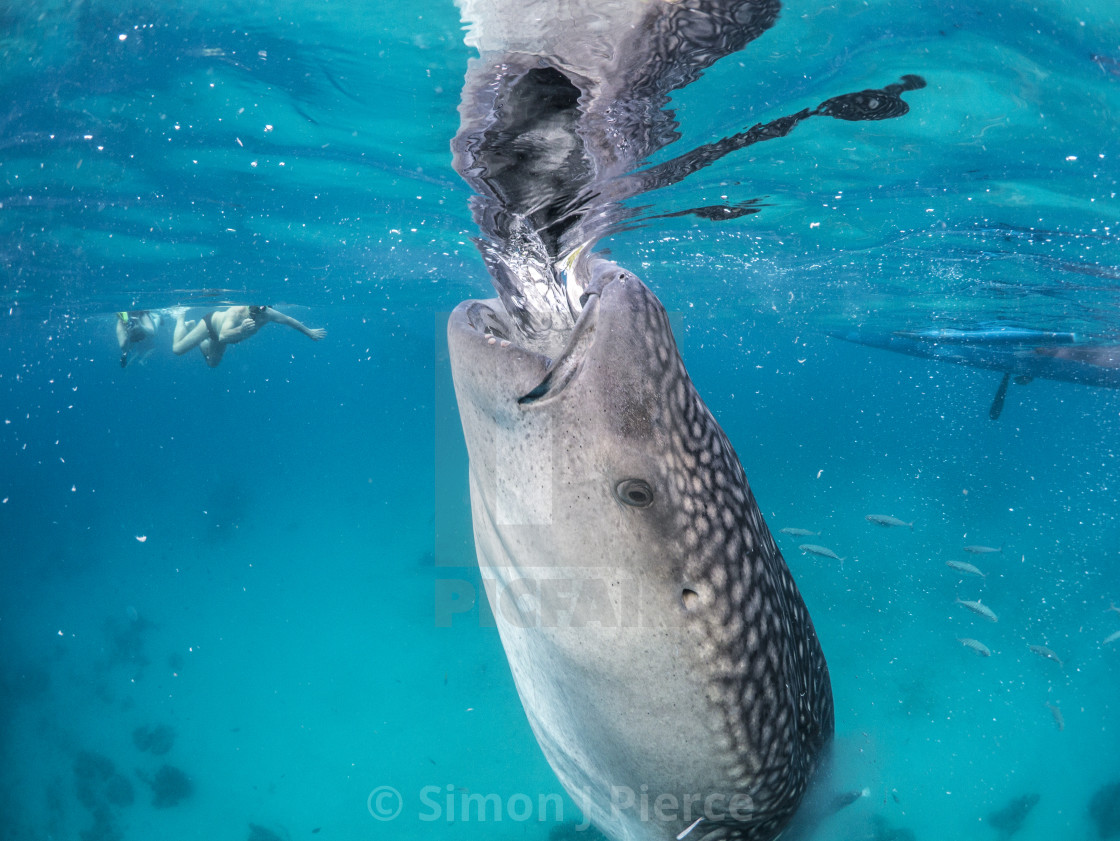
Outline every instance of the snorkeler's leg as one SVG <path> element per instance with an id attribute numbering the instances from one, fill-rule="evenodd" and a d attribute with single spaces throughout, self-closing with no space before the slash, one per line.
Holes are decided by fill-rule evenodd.
<path id="1" fill-rule="evenodd" d="M 214 368 L 218 366 L 223 358 L 226 346 L 222 343 L 207 338 L 199 344 L 199 348 L 203 355 L 209 367 Z"/>
<path id="2" fill-rule="evenodd" d="M 172 349 L 175 354 L 180 355 L 199 345 L 203 340 L 208 339 L 209 333 L 205 320 L 193 321 L 186 321 L 180 316 L 176 323 L 173 338 Z"/>
<path id="3" fill-rule="evenodd" d="M 189 330 L 195 326 L 197 322 L 193 321 L 185 321 L 181 312 L 177 317 L 173 331 L 173 346 L 181 342 Z"/>

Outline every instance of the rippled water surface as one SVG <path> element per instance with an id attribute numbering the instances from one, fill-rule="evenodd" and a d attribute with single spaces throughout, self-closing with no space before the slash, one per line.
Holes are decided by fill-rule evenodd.
<path id="1" fill-rule="evenodd" d="M 469 49 L 452 2 L 118 3 L 89 1 L 0 5 L 0 839 L 547 838 L 554 823 L 581 820 L 539 753 L 522 711 L 474 567 L 464 449 L 442 339 L 447 312 L 466 297 L 491 294 L 465 184 L 450 164 Z M 1039 793 L 1016 839 L 1099 838 L 1089 801 L 1120 774 L 1120 642 L 1103 643 L 1120 628 L 1120 464 L 1120 394 L 1115 389 L 1023 376 L 1011 380 L 998 421 L 988 416 L 1001 374 L 838 341 L 831 334 L 1012 327 L 1071 333 L 1090 347 L 1119 343 L 1120 17 L 1112 2 L 785 3 L 774 27 L 671 96 L 679 135 L 649 165 L 841 95 L 920 75 L 927 86 L 905 93 L 909 114 L 875 123 L 812 118 L 781 137 L 734 152 L 676 184 L 625 199 L 631 215 L 599 244 L 653 287 L 671 313 L 688 370 L 737 449 L 770 528 L 803 527 L 819 536 L 777 535 L 817 626 L 835 684 L 838 742 L 853 757 L 848 788 L 868 790 L 820 838 L 1003 838 L 991 816 L 1017 797 Z M 275 325 L 210 369 L 196 352 L 174 356 L 167 322 L 147 355 L 120 367 L 115 312 L 184 306 L 196 315 L 228 302 L 264 302 L 329 333 L 320 343 Z M 503 819 L 482 819 L 468 795 L 494 795 Z M 955 602 L 979 599 L 999 615 L 994 625 Z M 806 541 L 832 547 L 843 563 L 797 550 Z M 894 514 L 914 529 L 874 526 L 866 514 Z M 974 562 L 987 577 L 959 575 L 946 561 Z M 743 215 L 690 212 L 704 207 L 748 207 Z M 982 658 L 958 639 L 980 639 L 992 653 Z M 1001 550 L 972 556 L 968 543 Z M 1031 652 L 1044 644 L 1062 663 Z"/>

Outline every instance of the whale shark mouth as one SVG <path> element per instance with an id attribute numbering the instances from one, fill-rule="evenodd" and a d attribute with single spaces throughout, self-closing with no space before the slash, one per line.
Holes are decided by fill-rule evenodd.
<path id="1" fill-rule="evenodd" d="M 500 305 L 495 307 L 493 302 L 476 301 L 467 309 L 466 321 L 480 339 L 491 343 L 501 342 L 504 347 L 513 347 L 523 360 L 527 357 L 535 363 L 535 367 L 546 372 L 539 382 L 516 400 L 518 405 L 526 407 L 556 399 L 577 376 L 595 342 L 600 311 L 599 295 L 595 293 L 584 294 L 583 307 L 574 326 L 570 331 L 562 351 L 555 358 L 536 351 L 517 340 L 520 333 Z"/>
<path id="2" fill-rule="evenodd" d="M 530 361 L 534 367 L 545 372 L 536 385 L 524 392 L 516 401 L 520 406 L 528 407 L 558 398 L 578 375 L 596 342 L 601 312 L 601 293 L 614 280 L 628 275 L 608 260 L 597 257 L 584 261 L 575 256 L 563 270 L 564 290 L 575 325 L 568 327 L 555 327 L 550 331 L 554 348 L 559 346 L 559 351 L 551 355 L 539 348 L 539 344 L 523 332 L 519 315 L 510 313 L 504 301 L 475 301 L 467 309 L 465 320 L 479 338 L 490 343 L 501 342 L 503 348 L 514 348 L 524 361 Z"/>
<path id="3" fill-rule="evenodd" d="M 536 387 L 518 399 L 519 405 L 528 406 L 557 398 L 574 379 L 582 368 L 585 360 L 595 341 L 600 311 L 600 297 L 597 291 L 583 294 L 582 309 L 563 352 L 549 364 L 546 376 Z"/>

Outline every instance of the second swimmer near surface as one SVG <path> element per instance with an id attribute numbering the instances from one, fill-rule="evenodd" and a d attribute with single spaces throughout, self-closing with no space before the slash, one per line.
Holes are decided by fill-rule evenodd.
<path id="1" fill-rule="evenodd" d="M 131 358 L 147 356 L 154 342 L 154 337 L 164 317 L 175 317 L 175 322 L 171 349 L 175 354 L 182 355 L 197 346 L 210 367 L 216 367 L 221 361 L 227 346 L 241 342 L 256 334 L 262 327 L 270 323 L 286 325 L 317 341 L 327 336 L 324 328 L 309 328 L 296 319 L 282 313 L 270 306 L 235 305 L 207 313 L 197 320 L 185 320 L 185 308 L 160 311 L 141 310 L 117 313 L 116 333 L 121 352 L 120 363 L 124 368 Z"/>

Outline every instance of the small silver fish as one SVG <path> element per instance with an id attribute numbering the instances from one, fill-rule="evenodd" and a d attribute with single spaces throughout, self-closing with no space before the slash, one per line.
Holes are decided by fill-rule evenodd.
<path id="1" fill-rule="evenodd" d="M 787 535 L 804 537 L 807 536 L 816 536 L 820 535 L 821 531 L 812 531 L 807 529 L 794 527 L 787 527 L 780 529 L 780 532 Z"/>
<path id="2" fill-rule="evenodd" d="M 909 523 L 890 515 L 876 514 L 869 514 L 864 518 L 869 522 L 886 527 L 909 527 L 912 531 L 914 525 L 913 521 Z"/>
<path id="3" fill-rule="evenodd" d="M 958 638 L 958 641 L 968 648 L 974 651 L 979 655 L 985 657 L 991 657 L 991 652 L 989 648 L 981 642 L 972 638 Z"/>
<path id="4" fill-rule="evenodd" d="M 802 544 L 798 547 L 802 552 L 821 556 L 840 561 L 846 559 L 839 556 L 832 550 L 823 546 L 812 544 Z"/>
<path id="5" fill-rule="evenodd" d="M 999 622 L 996 614 L 988 607 L 978 600 L 974 601 L 963 600 L 957 597 L 956 603 L 961 604 L 971 611 L 993 622 Z"/>
<path id="6" fill-rule="evenodd" d="M 1030 651 L 1044 658 L 1052 660 L 1057 663 L 1059 667 L 1064 668 L 1062 661 L 1055 652 L 1047 647 L 1039 645 L 1029 644 L 1028 646 Z"/>
<path id="7" fill-rule="evenodd" d="M 984 578 L 986 578 L 986 574 L 973 565 L 966 562 L 952 561 L 947 561 L 946 564 L 950 568 L 959 572 Z"/>
<path id="8" fill-rule="evenodd" d="M 1117 607 L 1115 603 L 1110 601 L 1110 605 L 1106 612 L 1115 612 L 1120 614 L 1120 607 Z"/>
<path id="9" fill-rule="evenodd" d="M 1050 709 L 1052 716 L 1059 731 L 1064 731 L 1064 720 L 1062 714 L 1058 705 L 1047 702 L 1046 706 Z"/>
<path id="10" fill-rule="evenodd" d="M 1103 640 L 1102 645 L 1107 645 L 1120 640 L 1120 631 L 1116 631 L 1107 637 Z"/>
<path id="11" fill-rule="evenodd" d="M 1002 546 L 997 548 L 981 545 L 968 545 L 963 547 L 963 550 L 972 554 L 1002 553 L 1003 549 Z"/>

